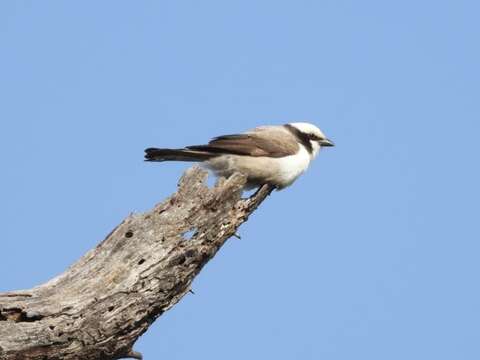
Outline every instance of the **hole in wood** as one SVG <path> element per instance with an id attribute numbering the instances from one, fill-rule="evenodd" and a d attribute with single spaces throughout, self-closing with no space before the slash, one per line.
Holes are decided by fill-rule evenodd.
<path id="1" fill-rule="evenodd" d="M 140 265 L 144 263 L 145 261 L 146 260 L 142 258 L 142 260 L 141 258 L 138 262 L 138 265 Z"/>
<path id="2" fill-rule="evenodd" d="M 179 254 L 170 261 L 169 266 L 175 266 L 184 264 L 186 260 L 186 258 L 183 254 Z"/>
<path id="3" fill-rule="evenodd" d="M 196 231 L 196 229 L 192 229 L 182 234 L 183 238 L 188 241 L 189 240 L 195 235 Z"/>
<path id="4" fill-rule="evenodd" d="M 0 321 L 9 320 L 16 322 L 32 322 L 37 321 L 43 319 L 44 316 L 35 312 L 30 311 L 26 311 L 22 309 L 18 308 L 4 308 L 0 314 Z"/>
<path id="5" fill-rule="evenodd" d="M 185 256 L 189 258 L 196 257 L 198 253 L 196 249 L 190 249 L 185 252 Z"/>
<path id="6" fill-rule="evenodd" d="M 133 232 L 129 230 L 129 231 L 126 232 L 125 235 L 126 238 L 130 238 L 133 237 Z"/>

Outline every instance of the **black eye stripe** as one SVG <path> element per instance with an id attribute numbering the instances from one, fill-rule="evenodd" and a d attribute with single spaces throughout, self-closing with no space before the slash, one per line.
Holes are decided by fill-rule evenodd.
<path id="1" fill-rule="evenodd" d="M 322 140 L 323 140 L 323 138 L 318 136 L 314 134 L 307 134 L 307 135 L 309 138 L 310 139 L 315 141 Z"/>
<path id="2" fill-rule="evenodd" d="M 313 152 L 312 144 L 310 143 L 311 137 L 310 139 L 309 134 L 303 133 L 293 126 L 289 124 L 284 125 L 284 127 L 288 129 L 297 139 L 302 145 L 304 145 L 308 152 L 311 153 Z"/>

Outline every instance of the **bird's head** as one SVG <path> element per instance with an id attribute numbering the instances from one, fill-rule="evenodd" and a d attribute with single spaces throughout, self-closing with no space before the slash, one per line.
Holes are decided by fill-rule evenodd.
<path id="1" fill-rule="evenodd" d="M 304 136 L 309 140 L 312 147 L 314 151 L 315 156 L 317 154 L 321 147 L 330 147 L 334 146 L 334 143 L 326 137 L 324 133 L 316 126 L 310 123 L 302 122 L 297 122 L 289 124 L 295 128 Z"/>

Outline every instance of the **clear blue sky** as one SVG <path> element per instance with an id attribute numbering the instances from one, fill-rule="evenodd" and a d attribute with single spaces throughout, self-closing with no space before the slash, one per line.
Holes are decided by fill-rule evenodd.
<path id="1" fill-rule="evenodd" d="M 240 131 L 262 124 L 307 120 L 318 124 L 338 145 L 322 153 L 309 171 L 289 189 L 274 194 L 239 231 L 243 239 L 232 239 L 194 282 L 195 295 L 189 295 L 151 327 L 135 346 L 148 359 L 289 359 L 368 360 L 479 359 L 480 306 L 479 261 L 480 28 L 478 21 L 480 6 L 476 1 L 219 1 L 1 1 L 0 5 L 0 92 L 1 232 L 0 291 L 32 287 L 61 272 L 100 240 L 131 211 L 145 211 L 174 191 L 185 164 L 148 164 L 141 161 L 145 146 L 178 146 L 204 142 L 215 135 Z"/>

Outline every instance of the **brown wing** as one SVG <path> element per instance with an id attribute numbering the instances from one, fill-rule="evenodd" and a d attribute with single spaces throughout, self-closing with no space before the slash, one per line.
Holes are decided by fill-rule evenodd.
<path id="1" fill-rule="evenodd" d="M 188 149 L 213 153 L 225 154 L 246 155 L 256 157 L 266 156 L 273 157 L 282 157 L 294 154 L 298 151 L 298 144 L 292 139 L 291 135 L 282 131 L 269 130 L 267 134 L 264 130 L 259 129 L 251 133 L 227 135 L 217 137 L 213 139 L 207 145 L 187 146 Z"/>

